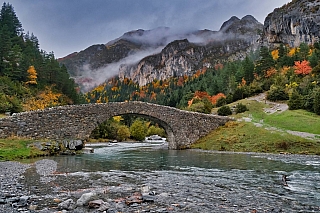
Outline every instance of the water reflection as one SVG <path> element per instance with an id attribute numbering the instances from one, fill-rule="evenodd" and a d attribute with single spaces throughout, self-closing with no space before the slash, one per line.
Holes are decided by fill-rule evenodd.
<path id="1" fill-rule="evenodd" d="M 166 178 L 171 178 L 177 176 L 192 185 L 201 183 L 203 188 L 210 184 L 234 192 L 232 193 L 245 194 L 248 199 L 251 197 L 250 193 L 262 197 L 276 199 L 279 197 L 293 201 L 299 201 L 300 205 L 320 205 L 320 156 L 284 155 L 260 154 L 252 153 L 242 154 L 240 153 L 206 152 L 195 150 L 169 150 L 155 148 L 160 144 L 138 143 L 118 143 L 107 147 L 101 147 L 95 148 L 95 153 L 72 156 L 60 156 L 52 157 L 58 164 L 57 172 L 62 172 L 86 175 L 98 174 L 119 171 L 130 173 L 131 175 L 141 177 L 155 174 L 159 174 L 158 181 L 166 181 Z M 289 176 L 288 186 L 283 186 L 281 182 L 281 178 L 284 173 Z M 284 204 L 291 208 L 290 203 Z"/>

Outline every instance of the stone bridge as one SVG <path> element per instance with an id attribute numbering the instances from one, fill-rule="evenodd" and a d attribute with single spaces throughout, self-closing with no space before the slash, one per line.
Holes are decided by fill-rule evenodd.
<path id="1" fill-rule="evenodd" d="M 169 149 L 182 149 L 188 147 L 198 139 L 203 136 L 207 135 L 210 131 L 215 129 L 224 124 L 231 119 L 227 117 L 199 113 L 180 110 L 176 108 L 143 102 L 108 102 L 110 103 L 95 104 L 73 105 L 62 106 L 27 112 L 19 113 L 0 119 L 0 138 L 5 138 L 11 136 L 16 136 L 37 139 L 51 139 L 55 140 L 74 139 L 79 139 L 83 141 L 89 138 L 92 131 L 101 123 L 114 116 L 128 114 L 142 116 L 154 121 L 164 128 L 168 136 L 167 140 L 169 145 Z"/>

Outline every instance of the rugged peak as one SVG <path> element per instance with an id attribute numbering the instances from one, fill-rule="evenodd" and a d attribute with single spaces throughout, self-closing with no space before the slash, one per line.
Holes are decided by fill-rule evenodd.
<path id="1" fill-rule="evenodd" d="M 225 33 L 227 33 L 231 35 L 233 34 L 242 35 L 251 35 L 256 34 L 257 30 L 260 31 L 258 30 L 262 31 L 263 29 L 263 25 L 256 20 L 252 15 L 245 15 L 241 20 L 233 15 L 228 21 L 224 22 L 220 30 L 220 32 Z"/>
<path id="2" fill-rule="evenodd" d="M 231 18 L 223 23 L 220 29 L 220 31 L 223 31 L 229 28 L 229 26 L 230 26 L 236 22 L 240 21 L 240 19 L 238 17 L 234 16 L 231 17 Z"/>
<path id="3" fill-rule="evenodd" d="M 260 23 L 251 15 L 247 15 L 245 16 L 240 20 L 243 21 L 251 22 L 256 23 Z"/>
<path id="4" fill-rule="evenodd" d="M 150 46 L 161 46 L 165 45 L 169 37 L 173 35 L 169 27 L 159 27 L 158 28 L 147 30 L 140 29 L 131 31 L 125 33 L 120 37 L 107 43 L 106 46 L 112 45 L 118 41 L 121 40 L 126 40 L 134 43 L 137 44 L 149 47 Z"/>

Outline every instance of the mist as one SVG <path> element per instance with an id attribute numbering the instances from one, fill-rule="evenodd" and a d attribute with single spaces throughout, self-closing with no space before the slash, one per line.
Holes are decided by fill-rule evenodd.
<path id="1" fill-rule="evenodd" d="M 164 48 L 163 46 L 155 48 L 151 48 L 133 53 L 130 54 L 126 57 L 117 62 L 111 63 L 101 68 L 97 69 L 91 69 L 88 64 L 84 65 L 81 69 L 83 74 L 82 75 L 82 76 L 77 77 L 76 81 L 77 83 L 81 81 L 81 92 L 85 93 L 91 90 L 97 86 L 103 83 L 107 80 L 116 76 L 118 76 L 119 72 L 120 66 L 124 64 L 127 65 L 132 65 L 137 63 L 147 56 L 155 54 L 162 52 L 160 51 Z"/>

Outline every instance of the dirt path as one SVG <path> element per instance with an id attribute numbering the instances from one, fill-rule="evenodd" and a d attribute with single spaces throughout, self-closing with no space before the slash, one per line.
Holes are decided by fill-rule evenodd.
<path id="1" fill-rule="evenodd" d="M 264 112 L 268 114 L 272 114 L 276 112 L 280 113 L 285 111 L 288 110 L 288 105 L 284 103 L 271 102 L 271 101 L 266 100 L 266 93 L 261 93 L 261 94 L 248 98 L 248 100 L 255 100 L 259 102 L 263 102 L 270 106 L 271 107 L 265 108 L 264 107 Z M 254 123 L 255 125 L 259 127 L 263 127 L 269 130 L 282 132 L 286 132 L 290 134 L 298 136 L 303 138 L 310 139 L 318 141 L 320 141 L 320 135 L 311 133 L 297 131 L 287 130 L 280 129 L 276 127 L 265 126 L 262 119 L 259 123 Z M 252 122 L 252 118 L 244 117 L 241 119 L 247 122 Z"/>

